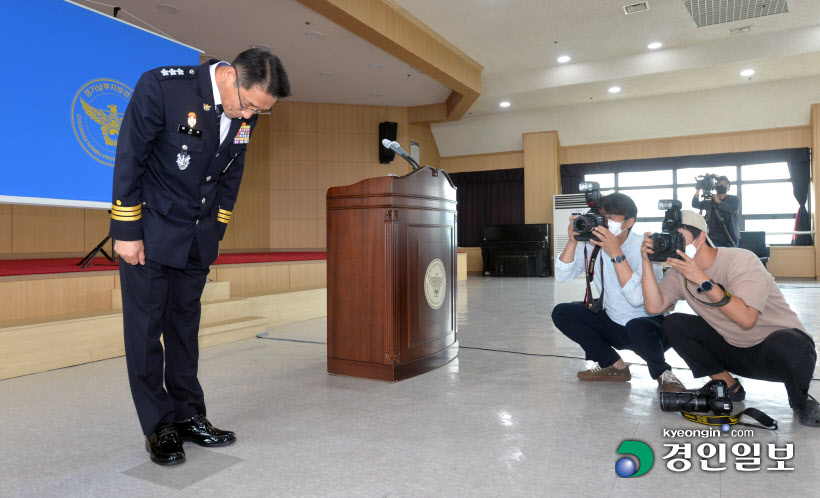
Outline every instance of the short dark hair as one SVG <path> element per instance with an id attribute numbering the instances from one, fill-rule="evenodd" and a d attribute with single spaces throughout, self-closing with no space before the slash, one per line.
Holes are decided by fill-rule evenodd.
<path id="1" fill-rule="evenodd" d="M 291 93 L 288 75 L 280 59 L 269 51 L 261 48 L 252 48 L 239 53 L 232 64 L 241 74 L 242 88 L 249 89 L 257 85 L 264 87 L 267 93 L 278 98 L 290 97 Z"/>
<path id="2" fill-rule="evenodd" d="M 623 215 L 625 219 L 636 218 L 638 212 L 637 207 L 633 200 L 627 195 L 620 193 L 613 193 L 606 196 L 601 199 L 601 208 L 607 215 Z"/>
<path id="3" fill-rule="evenodd" d="M 717 182 L 724 181 L 725 181 L 731 185 L 731 181 L 729 180 L 727 176 L 720 176 L 717 178 Z"/>
<path id="4" fill-rule="evenodd" d="M 681 228 L 683 228 L 692 233 L 694 239 L 697 239 L 702 231 L 700 229 L 690 225 L 681 225 Z"/>

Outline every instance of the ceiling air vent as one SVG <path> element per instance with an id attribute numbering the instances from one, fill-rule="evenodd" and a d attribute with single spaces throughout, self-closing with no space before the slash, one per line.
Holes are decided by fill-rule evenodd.
<path id="1" fill-rule="evenodd" d="M 634 3 L 636 4 L 627 5 L 623 7 L 625 14 L 632 14 L 648 10 L 648 3 L 644 1 L 645 2 Z"/>
<path id="2" fill-rule="evenodd" d="M 773 15 L 787 13 L 788 7 L 786 0 L 682 0 L 697 26 L 701 27 Z"/>

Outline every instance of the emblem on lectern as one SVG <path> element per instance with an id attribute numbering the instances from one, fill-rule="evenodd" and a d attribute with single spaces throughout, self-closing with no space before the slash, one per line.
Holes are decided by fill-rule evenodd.
<path id="1" fill-rule="evenodd" d="M 429 306 L 434 309 L 439 309 L 444 302 L 446 294 L 446 272 L 444 264 L 440 259 L 436 258 L 430 262 L 425 273 L 424 284 L 424 293 Z"/>

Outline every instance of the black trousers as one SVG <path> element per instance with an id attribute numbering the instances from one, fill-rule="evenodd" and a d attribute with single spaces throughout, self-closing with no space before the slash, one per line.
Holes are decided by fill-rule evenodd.
<path id="1" fill-rule="evenodd" d="M 588 311 L 582 303 L 563 303 L 553 307 L 552 320 L 559 330 L 583 348 L 587 359 L 595 361 L 601 366 L 605 368 L 615 363 L 620 357 L 614 349 L 630 350 L 646 361 L 652 378 L 656 380 L 665 370 L 672 369 L 664 360 L 664 351 L 669 348 L 664 342 L 661 335 L 662 316 L 631 319 L 625 326 L 612 321 L 603 309 L 598 314 Z"/>
<path id="2" fill-rule="evenodd" d="M 696 378 L 714 375 L 726 371 L 741 376 L 754 379 L 784 383 L 789 397 L 790 404 L 800 406 L 806 401 L 816 362 L 816 354 L 814 342 L 806 333 L 798 329 L 786 329 L 775 331 L 759 344 L 748 348 L 742 348 L 731 345 L 711 326 L 702 317 L 686 314 L 676 313 L 667 317 L 663 325 L 663 333 L 667 341 L 685 361 Z"/>
<path id="3" fill-rule="evenodd" d="M 205 414 L 204 394 L 197 377 L 199 352 L 198 338 L 201 309 L 200 300 L 209 270 L 199 267 L 198 245 L 194 242 L 187 269 L 175 269 L 147 259 L 145 265 L 130 265 L 120 258 L 119 265 L 123 305 L 124 337 L 127 368 L 131 391 L 143 433 L 150 436 L 160 423 L 185 420 L 199 413 Z M 159 343 L 162 335 L 165 348 Z"/>

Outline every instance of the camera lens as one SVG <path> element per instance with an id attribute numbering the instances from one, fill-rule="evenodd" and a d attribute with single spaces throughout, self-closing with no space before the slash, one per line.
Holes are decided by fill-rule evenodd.
<path id="1" fill-rule="evenodd" d="M 589 224 L 587 218 L 583 216 L 574 219 L 573 227 L 574 231 L 580 233 L 584 233 L 590 230 Z"/>
<path id="2" fill-rule="evenodd" d="M 687 391 L 678 393 L 672 392 L 661 392 L 659 400 L 660 402 L 660 407 L 662 411 L 675 411 L 704 412 L 710 409 L 708 400 L 706 396 L 700 395 L 696 392 Z"/>
<path id="3" fill-rule="evenodd" d="M 666 237 L 665 239 L 662 235 L 654 239 L 653 248 L 654 252 L 665 252 L 669 250 L 669 242 Z"/>

